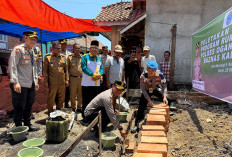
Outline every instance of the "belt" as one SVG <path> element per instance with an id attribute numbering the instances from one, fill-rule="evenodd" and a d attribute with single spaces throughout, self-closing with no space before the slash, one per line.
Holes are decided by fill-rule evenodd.
<path id="1" fill-rule="evenodd" d="M 78 76 L 70 75 L 71 77 L 82 78 L 82 76 Z"/>

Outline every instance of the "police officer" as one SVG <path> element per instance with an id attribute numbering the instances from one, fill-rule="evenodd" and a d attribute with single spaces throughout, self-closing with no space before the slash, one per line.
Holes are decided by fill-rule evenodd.
<path id="1" fill-rule="evenodd" d="M 99 43 L 97 40 L 93 40 L 91 43 L 90 50 L 89 54 L 84 55 L 81 60 L 81 66 L 83 74 L 82 79 L 82 84 L 81 82 L 82 88 L 82 112 L 83 122 L 86 122 L 84 114 L 84 110 L 91 100 L 101 92 L 100 82 L 102 81 L 103 67 L 101 60 L 97 55 L 99 50 Z"/>
<path id="2" fill-rule="evenodd" d="M 103 81 L 101 85 L 102 87 L 102 91 L 106 90 L 107 88 L 108 90 L 106 82 L 105 69 L 105 63 L 107 59 L 107 58 L 111 57 L 108 55 L 108 46 L 103 46 L 102 48 L 102 52 L 103 52 L 100 56 L 103 66 Z"/>
<path id="3" fill-rule="evenodd" d="M 52 45 L 52 53 L 50 53 L 45 56 L 43 69 L 44 79 L 45 86 L 49 88 L 48 100 L 47 104 L 48 112 L 48 116 L 53 110 L 53 104 L 56 96 L 57 96 L 57 100 L 56 109 L 60 110 L 63 106 L 64 101 L 65 97 L 65 86 L 68 86 L 69 83 L 67 82 L 69 81 L 68 72 L 67 68 L 66 59 L 64 55 L 60 53 L 61 51 L 61 44 L 58 42 L 53 42 Z"/>
<path id="4" fill-rule="evenodd" d="M 36 61 L 35 59 L 37 66 L 37 70 L 38 78 L 38 82 L 42 81 L 41 80 L 42 72 L 42 56 L 40 48 L 38 46 L 34 46 L 33 48 L 35 53 Z"/>
<path id="5" fill-rule="evenodd" d="M 78 44 L 74 44 L 73 47 L 73 54 L 69 55 L 68 58 L 67 62 L 70 79 L 69 78 L 70 84 L 70 93 L 71 107 L 74 112 L 75 112 L 77 106 L 77 110 L 80 111 L 81 111 L 82 103 L 82 89 L 81 85 L 82 75 L 81 62 L 81 58 L 82 56 L 80 54 L 81 46 Z M 77 96 L 78 105 L 78 107 L 76 103 L 76 98 Z"/>
<path id="6" fill-rule="evenodd" d="M 39 89 L 37 74 L 34 50 L 33 51 L 33 46 L 35 45 L 37 41 L 38 35 L 36 32 L 30 31 L 26 31 L 25 34 L 24 43 L 15 47 L 12 52 L 11 55 L 10 60 L 10 85 L 12 93 L 12 101 L 14 108 L 14 122 L 16 126 L 22 126 L 22 121 L 24 122 L 24 126 L 28 126 L 29 127 L 29 131 L 35 131 L 40 129 L 36 127 L 31 124 L 31 118 L 30 120 L 32 106 L 34 102 L 35 98 L 35 91 Z"/>
<path id="7" fill-rule="evenodd" d="M 73 54 L 67 50 L 67 39 L 60 39 L 59 41 L 61 45 L 61 55 L 62 53 L 65 57 L 67 61 L 68 56 L 71 54 Z M 66 91 L 65 94 L 66 92 L 65 97 L 65 108 L 69 108 L 69 103 L 68 105 L 70 97 L 70 93 L 69 86 L 66 87 Z"/>
<path id="8" fill-rule="evenodd" d="M 105 91 L 104 91 L 95 97 L 87 106 L 84 112 L 85 115 L 88 122 L 89 123 L 91 123 L 97 116 L 99 111 L 101 110 L 102 120 L 102 131 L 104 132 L 106 129 L 108 124 L 111 122 L 115 128 L 118 128 L 123 138 L 125 136 L 125 132 L 119 122 L 116 115 L 118 114 L 118 110 L 116 110 L 116 98 L 122 94 L 122 93 L 126 87 L 126 85 L 124 82 L 120 81 L 115 81 L 111 88 Z M 96 131 L 98 132 L 97 126 L 95 126 Z"/>
<path id="9" fill-rule="evenodd" d="M 167 95 L 167 91 L 166 80 L 163 75 L 163 73 L 158 70 L 158 63 L 157 65 L 156 61 L 148 61 L 146 62 L 147 66 L 147 72 L 146 72 L 141 75 L 140 82 L 140 87 L 142 91 L 142 95 L 139 103 L 139 107 L 136 118 L 135 119 L 135 126 L 136 127 L 132 128 L 131 132 L 134 133 L 137 131 L 139 131 L 139 121 L 143 119 L 144 117 L 144 111 L 147 109 L 147 103 L 149 107 L 153 107 L 154 105 L 151 99 L 152 94 L 153 95 L 157 97 L 163 101 L 166 105 L 168 104 Z M 162 90 L 162 93 L 159 92 L 157 88 L 159 86 L 161 86 Z"/>

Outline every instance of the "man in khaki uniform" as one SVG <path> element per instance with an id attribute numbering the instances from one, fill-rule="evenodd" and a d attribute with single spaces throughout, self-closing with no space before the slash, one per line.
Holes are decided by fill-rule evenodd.
<path id="1" fill-rule="evenodd" d="M 82 103 L 82 89 L 81 85 L 82 77 L 81 60 L 81 57 L 80 52 L 81 48 L 79 44 L 75 44 L 74 43 L 73 48 L 74 53 L 68 56 L 67 62 L 69 74 L 70 76 L 69 82 L 70 80 L 70 85 L 69 90 L 70 88 L 70 93 L 71 107 L 74 112 L 75 112 L 76 108 L 77 105 L 77 111 L 81 111 Z M 78 107 L 75 100 L 76 98 L 77 95 Z"/>
<path id="2" fill-rule="evenodd" d="M 52 45 L 52 53 L 48 54 L 45 56 L 43 70 L 45 86 L 49 88 L 48 100 L 47 104 L 48 110 L 48 116 L 53 110 L 53 105 L 56 95 L 58 99 L 56 109 L 60 110 L 63 106 L 64 101 L 65 97 L 65 86 L 68 86 L 68 80 L 69 80 L 68 76 L 68 72 L 67 68 L 66 59 L 64 55 L 60 54 L 61 50 L 61 44 L 58 42 L 53 42 Z"/>
<path id="3" fill-rule="evenodd" d="M 62 54 L 66 57 L 66 61 L 68 57 L 70 54 L 73 54 L 67 50 L 67 39 L 60 39 L 59 41 L 61 45 L 61 54 Z M 69 105 L 70 96 L 69 87 L 66 87 L 65 98 L 65 108 L 70 108 Z"/>

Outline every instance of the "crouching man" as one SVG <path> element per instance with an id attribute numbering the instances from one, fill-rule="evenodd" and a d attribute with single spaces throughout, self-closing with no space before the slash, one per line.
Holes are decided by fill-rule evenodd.
<path id="1" fill-rule="evenodd" d="M 166 81 L 163 75 L 163 73 L 158 70 L 158 64 L 155 62 L 157 61 L 148 61 L 146 62 L 147 66 L 147 71 L 142 74 L 140 78 L 140 86 L 142 93 L 141 100 L 140 98 L 139 106 L 136 118 L 135 119 L 135 126 L 136 127 L 132 128 L 131 132 L 134 133 L 139 131 L 139 123 L 144 117 L 144 112 L 147 108 L 147 104 L 149 107 L 153 107 L 154 105 L 151 99 L 152 94 L 153 95 L 157 97 L 161 100 L 167 105 L 168 103 L 167 96 L 166 98 L 167 92 L 167 90 Z M 160 90 L 159 92 L 157 87 L 161 87 L 162 89 L 160 93 Z"/>
<path id="2" fill-rule="evenodd" d="M 114 128 L 118 128 L 122 137 L 125 137 L 125 132 L 119 122 L 116 115 L 119 112 L 115 109 L 116 105 L 116 98 L 123 92 L 126 87 L 126 84 L 120 81 L 115 81 L 115 82 L 111 88 L 97 95 L 87 106 L 84 112 L 84 114 L 88 123 L 91 123 L 97 116 L 99 111 L 101 110 L 102 120 L 102 132 L 104 132 L 106 130 L 107 126 L 111 121 L 114 126 Z M 97 125 L 93 128 L 97 129 Z"/>

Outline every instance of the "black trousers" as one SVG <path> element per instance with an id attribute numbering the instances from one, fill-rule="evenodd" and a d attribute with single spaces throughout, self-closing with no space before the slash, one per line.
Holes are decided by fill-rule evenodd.
<path id="1" fill-rule="evenodd" d="M 83 119 L 85 119 L 84 112 L 85 109 L 92 99 L 96 97 L 101 91 L 101 87 L 99 86 L 82 86 L 82 115 Z"/>
<path id="2" fill-rule="evenodd" d="M 31 118 L 30 120 L 32 106 L 35 100 L 35 86 L 33 83 L 32 86 L 33 87 L 29 88 L 21 87 L 21 93 L 18 93 L 14 91 L 13 85 L 11 82 L 10 86 L 12 93 L 12 101 L 14 109 L 14 122 L 16 126 L 21 126 L 22 124 L 22 118 L 25 126 L 29 126 Z"/>
<path id="3" fill-rule="evenodd" d="M 103 81 L 101 85 L 101 91 L 104 91 L 108 89 L 107 87 L 106 78 L 105 74 L 101 75 L 103 76 Z"/>
<path id="4" fill-rule="evenodd" d="M 139 125 L 139 121 L 143 119 L 145 115 L 144 116 L 144 112 L 147 108 L 148 101 L 147 100 L 144 96 L 143 94 L 142 94 L 139 104 L 139 106 L 137 114 L 135 121 L 135 125 L 139 126 L 137 125 Z M 155 96 L 162 101 L 163 101 L 163 96 L 161 92 L 160 92 L 156 89 L 152 91 L 154 92 L 153 93 L 149 93 L 149 91 L 146 92 L 148 93 L 150 97 L 154 95 Z"/>
<path id="5" fill-rule="evenodd" d="M 86 117 L 86 121 L 87 120 L 89 124 L 97 117 L 100 110 L 101 110 L 101 114 L 102 118 L 101 117 L 102 121 L 102 132 L 104 132 L 106 130 L 107 126 L 110 122 L 110 120 L 108 116 L 104 107 L 100 107 L 102 108 L 99 108 L 96 110 L 90 115 Z M 98 128 L 96 124 L 94 127 L 94 129 L 98 131 Z"/>

